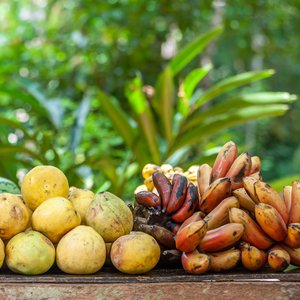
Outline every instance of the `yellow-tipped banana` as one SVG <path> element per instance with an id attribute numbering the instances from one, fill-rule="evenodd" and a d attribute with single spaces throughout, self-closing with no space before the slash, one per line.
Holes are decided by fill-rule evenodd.
<path id="1" fill-rule="evenodd" d="M 236 208 L 233 208 L 229 209 L 229 216 L 230 222 L 235 223 L 239 223 L 244 225 L 244 231 L 243 235 L 241 239 L 246 242 L 250 243 L 260 249 L 265 249 L 269 248 L 272 244 L 273 242 L 263 231 L 251 217 L 244 211 L 240 209 Z"/>
<path id="2" fill-rule="evenodd" d="M 247 243 L 246 243 L 241 246 L 241 257 L 242 265 L 247 269 L 251 271 L 256 271 L 262 268 L 265 264 L 267 260 L 267 255 L 264 251 L 257 248 Z"/>
<path id="3" fill-rule="evenodd" d="M 300 248 L 300 223 L 292 223 L 288 225 L 287 231 L 287 235 L 284 241 L 283 242 L 288 246 L 292 248 Z"/>
<path id="4" fill-rule="evenodd" d="M 218 154 L 212 169 L 212 179 L 213 181 L 220 178 L 225 177 L 226 174 L 237 157 L 238 155 L 238 150 L 236 145 L 234 142 L 230 141 L 225 144 L 221 149 Z"/>
<path id="5" fill-rule="evenodd" d="M 285 250 L 289 253 L 290 257 L 291 263 L 292 264 L 300 267 L 300 248 L 294 248 L 288 247 L 288 246 L 284 244 L 280 244 L 279 247 Z"/>
<path id="6" fill-rule="evenodd" d="M 287 251 L 283 249 L 279 249 L 275 247 L 273 247 L 268 253 L 268 263 L 271 268 L 276 271 L 282 271 L 288 267 L 290 263 L 290 256 Z"/>
<path id="7" fill-rule="evenodd" d="M 212 210 L 209 214 L 205 216 L 204 220 L 207 222 L 208 226 L 208 230 L 210 230 L 219 227 L 228 223 L 229 223 L 229 215 L 228 211 L 230 207 L 231 208 L 235 207 L 239 208 L 239 203 L 237 199 L 238 198 L 231 196 L 233 197 L 224 198 L 226 199 L 222 200 L 220 204 Z"/>
<path id="8" fill-rule="evenodd" d="M 230 196 L 231 192 L 231 183 L 230 178 L 224 177 L 226 178 L 220 178 L 216 180 L 210 185 L 208 189 L 202 196 L 199 202 L 199 206 L 201 211 L 208 213 L 212 211 L 222 200 Z"/>
<path id="9" fill-rule="evenodd" d="M 251 159 L 250 155 L 246 152 L 238 156 L 233 163 L 230 168 L 226 175 L 227 178 L 228 176 L 231 180 L 232 186 L 232 190 L 243 187 L 243 183 L 242 179 L 245 177 L 250 175 L 251 165 Z"/>
<path id="10" fill-rule="evenodd" d="M 251 159 L 251 167 L 250 174 L 256 173 L 260 173 L 261 169 L 261 161 L 259 157 L 257 156 L 252 156 Z"/>
<path id="11" fill-rule="evenodd" d="M 183 228 L 179 230 L 175 238 L 176 242 L 176 248 L 181 251 L 186 252 L 190 252 L 195 250 L 206 233 L 207 231 L 207 224 L 205 221 L 201 220 L 199 221 L 193 222 L 189 224 Z"/>
<path id="12" fill-rule="evenodd" d="M 300 181 L 294 181 L 292 185 L 292 196 L 291 207 L 289 217 L 289 223 L 300 223 Z"/>
<path id="13" fill-rule="evenodd" d="M 142 171 L 142 175 L 144 179 L 146 179 L 151 176 L 154 172 L 158 172 L 161 171 L 161 168 L 158 166 L 154 164 L 149 164 L 151 163 L 147 164 L 143 167 Z"/>
<path id="14" fill-rule="evenodd" d="M 254 185 L 258 180 L 256 178 L 249 176 L 243 178 L 243 185 L 246 191 L 254 202 L 257 203 L 259 203 L 258 197 L 257 197 Z"/>
<path id="15" fill-rule="evenodd" d="M 183 252 L 182 255 L 181 260 L 183 268 L 185 271 L 191 274 L 201 274 L 209 270 L 210 265 L 211 261 L 209 256 L 203 253 L 199 253 L 196 249 L 192 252 L 187 253 Z"/>
<path id="16" fill-rule="evenodd" d="M 292 203 L 292 186 L 285 186 L 283 190 L 283 197 L 287 208 L 288 214 L 289 216 L 290 214 Z"/>
<path id="17" fill-rule="evenodd" d="M 241 207 L 251 212 L 254 212 L 255 210 L 255 203 L 248 194 L 245 189 L 246 188 L 240 188 L 233 191 L 233 195 L 237 198 Z"/>
<path id="18" fill-rule="evenodd" d="M 210 267 L 210 271 L 216 272 L 220 272 L 230 270 L 234 268 L 239 262 L 241 254 L 239 249 L 230 249 L 225 251 L 213 253 L 209 253 L 208 255 L 210 258 L 211 262 Z"/>
<path id="19" fill-rule="evenodd" d="M 262 176 L 261 176 L 260 172 L 256 172 L 251 174 L 248 176 L 255 178 L 257 180 L 262 180 Z"/>
<path id="20" fill-rule="evenodd" d="M 203 164 L 198 168 L 197 175 L 197 182 L 198 192 L 199 200 L 201 197 L 209 187 L 211 183 L 212 177 L 212 168 L 207 164 Z"/>
<path id="21" fill-rule="evenodd" d="M 255 191 L 255 195 L 256 194 L 259 201 L 259 202 L 270 205 L 276 209 L 281 216 L 284 221 L 286 225 L 288 221 L 288 212 L 285 203 L 276 190 L 275 190 L 268 184 L 259 180 L 254 184 Z"/>
<path id="22" fill-rule="evenodd" d="M 276 241 L 280 241 L 284 240 L 287 234 L 287 229 L 284 221 L 281 216 L 277 211 L 275 208 L 270 205 L 262 203 L 260 203 L 255 206 L 255 216 L 257 221 L 261 227 L 264 231 L 266 233 L 273 239 Z"/>

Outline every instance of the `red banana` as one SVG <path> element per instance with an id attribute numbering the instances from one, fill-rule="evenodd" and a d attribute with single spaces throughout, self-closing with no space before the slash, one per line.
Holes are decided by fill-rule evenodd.
<path id="1" fill-rule="evenodd" d="M 285 223 L 286 225 L 288 221 L 288 212 L 285 203 L 278 193 L 277 191 L 276 191 L 268 184 L 259 180 L 254 184 L 255 194 L 256 194 L 259 201 L 259 202 L 264 203 L 270 205 L 276 209 L 281 216 Z M 299 199 L 300 201 L 300 196 Z M 300 218 L 299 221 L 300 223 Z"/>
<path id="2" fill-rule="evenodd" d="M 283 190 L 283 196 L 287 209 L 289 216 L 290 214 L 292 203 L 292 186 L 285 186 Z"/>
<path id="3" fill-rule="evenodd" d="M 230 222 L 243 224 L 244 226 L 244 232 L 241 239 L 244 241 L 249 243 L 255 246 L 260 249 L 265 249 L 269 248 L 272 244 L 273 242 L 263 231 L 257 224 L 247 213 L 240 209 L 236 208 L 232 208 L 230 209 L 229 210 L 229 216 Z"/>
<path id="4" fill-rule="evenodd" d="M 194 251 L 206 233 L 207 231 L 207 224 L 205 221 L 201 220 L 199 221 L 193 222 L 188 225 L 182 229 L 178 232 L 175 238 L 176 242 L 176 248 L 181 251 L 185 252 L 189 252 Z"/>
<path id="5" fill-rule="evenodd" d="M 166 208 L 166 213 L 171 214 L 177 211 L 182 205 L 184 201 L 186 195 L 187 189 L 187 182 L 188 182 L 186 177 L 179 174 L 175 174 L 173 178 L 172 185 L 172 190 L 169 201 Z"/>
<path id="6" fill-rule="evenodd" d="M 201 241 L 198 247 L 199 250 L 212 252 L 217 251 L 223 250 L 234 245 L 241 237 L 242 236 L 244 231 L 244 227 L 242 224 L 236 223 L 229 223 L 218 228 L 211 230 L 207 231 L 207 232 Z"/>
<path id="7" fill-rule="evenodd" d="M 198 211 L 194 213 L 193 214 L 193 215 L 186 219 L 181 225 L 178 231 L 178 232 L 182 230 L 183 228 L 192 223 L 198 221 L 202 220 L 204 218 L 205 214 L 199 211 Z"/>
<path id="8" fill-rule="evenodd" d="M 212 169 L 212 181 L 214 181 L 217 179 L 224 177 L 230 168 L 232 164 L 238 155 L 238 151 L 235 143 L 231 141 L 225 144 L 221 149 L 218 154 Z"/>
<path id="9" fill-rule="evenodd" d="M 212 211 L 222 200 L 230 196 L 231 192 L 231 183 L 230 178 L 226 177 L 224 178 L 220 178 L 216 180 L 210 185 L 208 189 L 202 196 L 199 202 L 199 206 L 201 211 L 208 213 Z"/>
<path id="10" fill-rule="evenodd" d="M 199 199 L 201 198 L 201 197 L 208 188 L 210 186 L 212 178 L 212 168 L 207 164 L 202 164 L 199 168 L 197 174 L 197 183 Z"/>
<path id="11" fill-rule="evenodd" d="M 156 172 L 152 174 L 152 176 L 154 185 L 158 192 L 160 196 L 162 208 L 162 209 L 164 212 L 170 199 L 171 192 L 172 190 L 172 186 L 170 182 L 167 177 L 163 174 L 158 172 Z"/>
<path id="12" fill-rule="evenodd" d="M 165 247 L 167 249 L 174 249 L 175 247 L 175 243 L 174 236 L 175 236 L 172 232 L 165 228 L 157 225 L 153 225 L 141 224 L 139 226 L 139 230 L 146 233 L 150 235 L 156 239 L 158 243 Z"/>
<path id="13" fill-rule="evenodd" d="M 249 176 L 250 175 L 251 165 L 251 159 L 250 155 L 246 152 L 238 156 L 233 163 L 225 176 L 228 177 L 231 179 L 232 186 L 232 190 L 243 187 L 243 183 L 242 181 L 243 177 Z"/>
<path id="14" fill-rule="evenodd" d="M 233 195 L 237 198 L 241 207 L 251 212 L 254 212 L 255 210 L 255 203 L 248 194 L 245 189 L 246 188 L 240 188 L 233 191 Z"/>
<path id="15" fill-rule="evenodd" d="M 182 223 L 183 222 L 193 214 L 195 210 L 198 203 L 198 198 L 197 187 L 190 183 L 187 188 L 185 199 L 180 209 L 172 215 L 172 219 L 176 222 L 178 223 Z"/>
<path id="16" fill-rule="evenodd" d="M 261 161 L 259 157 L 257 156 L 252 156 L 251 159 L 251 167 L 250 174 L 256 173 L 260 173 L 261 169 Z"/>
<path id="17" fill-rule="evenodd" d="M 240 208 L 239 207 L 239 203 L 237 199 L 237 198 L 232 196 L 232 197 L 225 198 L 224 200 L 207 215 L 205 216 L 204 220 L 207 222 L 208 226 L 208 230 L 210 230 L 219 227 L 228 223 L 229 222 L 229 218 L 228 209 L 234 207 Z"/>
<path id="18" fill-rule="evenodd" d="M 295 265 L 300 267 L 300 248 L 294 248 L 288 247 L 288 246 L 283 244 L 279 244 L 279 247 L 282 248 L 288 252 L 290 256 L 290 260 L 291 264 Z"/>
<path id="19" fill-rule="evenodd" d="M 209 270 L 210 264 L 211 261 L 209 256 L 203 253 L 199 253 L 196 249 L 192 252 L 186 253 L 184 252 L 182 253 L 181 260 L 183 268 L 185 271 L 191 274 L 201 274 Z"/>
<path id="20" fill-rule="evenodd" d="M 288 246 L 292 248 L 300 248 L 300 223 L 292 223 L 288 225 L 287 231 L 287 235 L 284 241 L 282 242 L 284 243 Z"/>
<path id="21" fill-rule="evenodd" d="M 259 201 L 255 191 L 255 189 L 254 184 L 259 180 L 253 177 L 249 176 L 243 178 L 243 185 L 246 191 L 254 202 L 257 203 L 259 203 Z"/>
<path id="22" fill-rule="evenodd" d="M 160 207 L 161 202 L 160 197 L 159 197 L 155 194 L 149 191 L 142 191 L 136 194 L 135 193 L 135 198 L 138 203 L 144 206 L 151 207 Z"/>
<path id="23" fill-rule="evenodd" d="M 292 197 L 290 213 L 289 218 L 289 223 L 300 223 L 300 181 L 294 181 L 292 185 Z"/>
<path id="24" fill-rule="evenodd" d="M 270 205 L 262 203 L 260 203 L 255 206 L 255 216 L 257 221 L 265 233 L 267 233 L 270 237 L 276 241 L 281 241 L 285 238 L 287 234 L 287 230 L 285 222 L 275 208 L 274 208 Z"/>

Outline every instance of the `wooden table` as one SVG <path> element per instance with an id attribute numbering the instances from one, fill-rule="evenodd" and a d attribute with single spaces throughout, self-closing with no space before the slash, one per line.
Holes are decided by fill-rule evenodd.
<path id="1" fill-rule="evenodd" d="M 247 273 L 243 270 L 219 274 L 205 274 L 196 276 L 187 274 L 182 269 L 155 269 L 146 274 L 137 276 L 122 274 L 111 268 L 105 268 L 96 274 L 84 276 L 80 275 L 75 276 L 64 274 L 55 268 L 42 276 L 29 276 L 17 275 L 7 271 L 0 273 L 0 299 L 18 300 L 29 299 L 33 300 L 40 299 L 108 299 L 188 299 L 215 300 L 250 299 L 254 300 L 263 299 L 287 299 L 300 300 L 300 268 L 286 273 L 275 273 L 268 269 L 255 273 Z"/>

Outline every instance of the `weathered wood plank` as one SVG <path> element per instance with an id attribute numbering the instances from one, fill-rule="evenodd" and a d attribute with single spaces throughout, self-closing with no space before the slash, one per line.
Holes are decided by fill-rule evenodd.
<path id="1" fill-rule="evenodd" d="M 51 271 L 39 276 L 27 276 L 15 274 L 7 270 L 0 272 L 0 283 L 34 283 L 42 283 L 73 284 L 94 284 L 117 283 L 152 283 L 185 282 L 239 282 L 268 281 L 272 280 L 286 282 L 300 282 L 300 268 L 286 273 L 275 273 L 270 269 L 267 268 L 260 272 L 247 272 L 243 269 L 240 269 L 225 273 L 213 274 L 208 273 L 200 275 L 193 275 L 187 274 L 181 269 L 155 269 L 143 275 L 129 275 L 123 274 L 112 268 L 105 268 L 96 274 L 90 275 L 71 275 L 65 274 L 54 267 Z"/>
<path id="2" fill-rule="evenodd" d="M 248 282 L 247 284 L 239 282 L 199 282 L 173 283 L 169 282 L 167 283 L 152 283 L 102 284 L 25 284 L 0 284 L 0 300 L 31 300 L 35 299 L 68 300 L 79 299 L 83 300 L 90 299 L 107 299 L 111 300 L 120 299 L 139 299 L 153 299 L 158 300 L 173 299 L 191 300 L 195 299 L 208 300 L 224 300 L 241 299 L 245 300 L 250 299 L 278 300 L 295 299 L 299 299 L 300 284 L 293 282 L 263 282 Z"/>

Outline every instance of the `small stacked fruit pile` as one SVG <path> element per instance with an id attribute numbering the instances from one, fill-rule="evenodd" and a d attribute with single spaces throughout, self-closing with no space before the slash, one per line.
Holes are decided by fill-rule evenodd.
<path id="1" fill-rule="evenodd" d="M 0 269 L 5 261 L 8 268 L 14 272 L 27 275 L 35 275 L 45 273 L 56 263 L 59 269 L 66 273 L 75 274 L 88 274 L 98 272 L 105 263 L 112 264 L 122 272 L 133 274 L 143 273 L 149 271 L 158 263 L 160 256 L 160 249 L 155 239 L 150 235 L 140 232 L 131 232 L 133 225 L 133 217 L 129 208 L 123 200 L 108 192 L 100 193 L 95 195 L 91 191 L 70 187 L 66 176 L 57 168 L 50 166 L 37 166 L 27 173 L 21 185 L 21 190 L 13 183 L 5 179 L 0 178 Z"/>
<path id="2" fill-rule="evenodd" d="M 180 169 L 160 167 L 150 164 L 145 166 L 143 172 L 145 184 L 137 188 L 135 194 L 136 204 L 134 208 L 134 217 L 135 229 L 146 232 L 154 237 L 162 247 L 162 260 L 171 264 L 181 261 L 183 267 L 188 273 L 199 274 L 208 271 L 220 272 L 234 268 L 240 261 L 245 268 L 252 271 L 260 270 L 268 261 L 269 266 L 277 271 L 282 271 L 291 263 L 300 267 L 300 182 L 296 181 L 290 186 L 283 188 L 284 199 L 269 185 L 262 181 L 260 173 L 260 159 L 256 156 L 251 157 L 248 153 L 238 154 L 238 150 L 234 142 L 228 142 L 222 147 L 212 168 L 206 163 L 197 168 L 193 166 L 187 174 Z M 196 182 L 193 176 L 196 172 Z"/>

